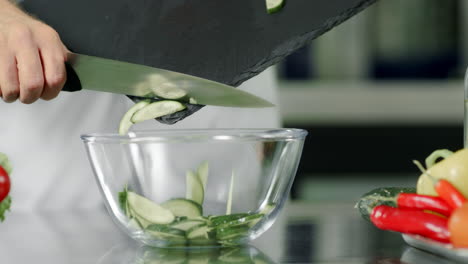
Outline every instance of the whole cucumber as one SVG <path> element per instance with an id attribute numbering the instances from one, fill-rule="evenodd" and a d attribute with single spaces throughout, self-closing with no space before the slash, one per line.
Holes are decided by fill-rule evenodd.
<path id="1" fill-rule="evenodd" d="M 370 222 L 370 216 L 372 212 L 373 208 L 379 205 L 386 205 L 394 207 L 398 206 L 396 202 L 397 196 L 401 193 L 416 193 L 416 188 L 394 187 L 382 187 L 370 191 L 362 196 L 358 202 L 355 207 L 359 209 L 362 217 Z"/>

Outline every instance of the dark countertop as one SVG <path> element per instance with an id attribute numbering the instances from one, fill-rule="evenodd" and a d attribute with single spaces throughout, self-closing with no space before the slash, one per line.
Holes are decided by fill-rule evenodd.
<path id="1" fill-rule="evenodd" d="M 305 263 L 394 264 L 403 263 L 408 264 L 431 263 L 444 264 L 453 262 L 407 246 L 399 234 L 381 231 L 361 219 L 351 204 L 310 204 L 294 202 L 287 205 L 278 221 L 263 235 L 252 243 L 251 247 L 240 250 L 212 250 L 204 252 L 195 252 L 158 250 L 143 246 L 130 239 L 114 225 L 105 210 L 64 212 L 51 212 L 29 213 L 13 212 L 9 213 L 5 222 L 0 224 L 0 249 L 1 263 L 13 263 L 17 264 L 30 263 L 106 264 L 161 263 L 205 263 L 214 257 L 224 256 L 232 261 L 223 263 L 249 263 L 245 258 L 246 254 L 257 255 L 256 261 L 251 263 Z"/>

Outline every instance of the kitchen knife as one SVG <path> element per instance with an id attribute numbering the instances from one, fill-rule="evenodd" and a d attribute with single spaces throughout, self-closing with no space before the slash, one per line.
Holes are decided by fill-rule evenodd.
<path id="1" fill-rule="evenodd" d="M 135 97 L 169 99 L 184 101 L 188 103 L 195 104 L 210 105 L 232 107 L 248 107 L 252 108 L 271 107 L 275 105 L 261 98 L 249 93 L 224 84 L 189 75 L 142 65 L 101 58 L 74 53 L 69 53 L 67 64 L 67 82 L 62 91 L 78 91 L 82 89 L 121 94 Z"/>

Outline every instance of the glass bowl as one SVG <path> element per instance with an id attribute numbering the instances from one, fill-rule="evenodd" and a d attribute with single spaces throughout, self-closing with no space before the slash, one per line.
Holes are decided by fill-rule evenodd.
<path id="1" fill-rule="evenodd" d="M 132 238 L 147 245 L 159 247 L 221 247 L 245 244 L 261 235 L 272 225 L 288 197 L 296 172 L 307 132 L 299 129 L 236 129 L 216 130 L 175 130 L 131 132 L 123 137 L 117 134 L 92 134 L 82 135 L 89 159 L 107 207 L 114 222 Z"/>

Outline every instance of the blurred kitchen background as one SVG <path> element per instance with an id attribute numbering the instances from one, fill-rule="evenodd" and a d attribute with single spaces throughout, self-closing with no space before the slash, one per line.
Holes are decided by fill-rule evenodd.
<path id="1" fill-rule="evenodd" d="M 280 83 L 280 108 L 285 127 L 307 128 L 309 134 L 292 193 L 293 198 L 314 202 L 327 201 L 350 201 L 376 186 L 415 186 L 419 173 L 411 160 L 416 159 L 423 161 L 434 149 L 445 148 L 455 150 L 463 147 L 463 77 L 468 61 L 468 0 L 393 0 L 379 2 L 317 39 L 310 45 L 290 56 L 277 67 Z"/>

